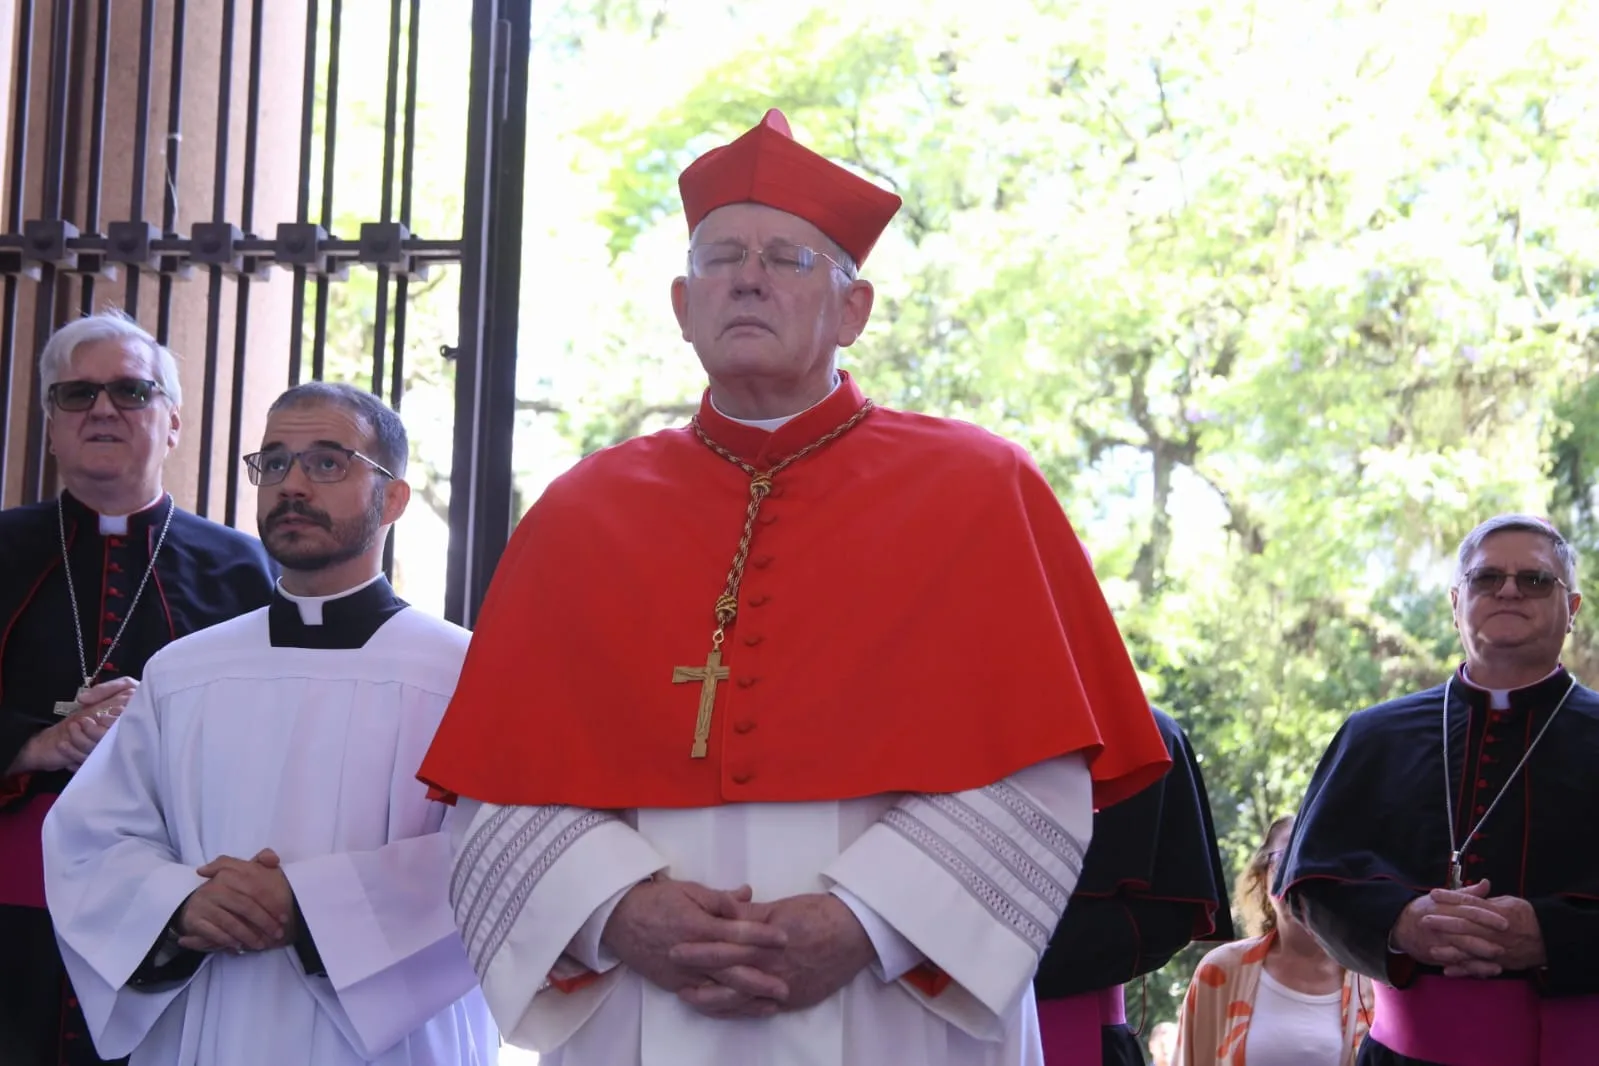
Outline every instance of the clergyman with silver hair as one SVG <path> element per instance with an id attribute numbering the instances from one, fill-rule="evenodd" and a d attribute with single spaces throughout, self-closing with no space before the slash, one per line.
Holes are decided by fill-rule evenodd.
<path id="1" fill-rule="evenodd" d="M 1466 661 L 1441 685 L 1353 714 L 1336 736 L 1310 783 L 1276 888 L 1340 963 L 1376 979 L 1375 1018 L 1357 1061 L 1365 1066 L 1470 1062 L 1558 1064 L 1591 1061 L 1599 1030 L 1599 851 L 1592 846 L 1592 813 L 1599 807 L 1599 694 L 1583 685 L 1562 664 L 1562 650 L 1582 603 L 1572 546 L 1549 520 L 1525 514 L 1501 514 L 1478 525 L 1461 543 L 1449 596 Z"/>
<path id="2" fill-rule="evenodd" d="M 34 1066 L 65 1061 L 63 1049 L 91 1046 L 55 944 L 44 900 L 39 831 L 46 811 L 127 706 L 149 657 L 171 640 L 264 605 L 272 595 L 272 569 L 258 539 L 179 509 L 163 484 L 163 465 L 180 438 L 181 383 L 176 358 L 131 317 L 110 310 L 76 320 L 56 331 L 40 353 L 38 380 L 61 491 L 55 499 L 0 511 L 0 773 L 0 936 L 9 963 L 0 969 L 0 1063 Z"/>

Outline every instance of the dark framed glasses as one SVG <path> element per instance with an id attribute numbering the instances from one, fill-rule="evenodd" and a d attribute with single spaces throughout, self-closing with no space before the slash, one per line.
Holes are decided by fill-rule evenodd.
<path id="1" fill-rule="evenodd" d="M 93 409 L 102 390 L 106 393 L 115 407 L 121 410 L 138 410 L 146 408 L 163 391 L 157 382 L 143 379 L 125 378 L 107 382 L 79 380 L 58 382 L 50 386 L 47 395 L 51 404 L 59 410 L 71 412 L 82 412 Z"/>
<path id="2" fill-rule="evenodd" d="M 281 483 L 287 476 L 293 465 L 298 462 L 309 481 L 320 483 L 334 483 L 344 481 L 356 459 L 364 462 L 386 478 L 394 481 L 395 475 L 371 458 L 353 449 L 330 446 L 320 446 L 295 452 L 285 449 L 272 449 L 243 456 L 250 482 L 257 486 L 271 486 Z"/>
<path id="3" fill-rule="evenodd" d="M 1546 570 L 1530 569 L 1510 572 L 1495 568 L 1476 568 L 1464 574 L 1464 584 L 1476 595 L 1492 596 L 1499 593 L 1508 579 L 1513 579 L 1520 594 L 1524 597 L 1534 599 L 1548 598 L 1558 586 L 1563 587 L 1565 583 L 1555 574 Z"/>

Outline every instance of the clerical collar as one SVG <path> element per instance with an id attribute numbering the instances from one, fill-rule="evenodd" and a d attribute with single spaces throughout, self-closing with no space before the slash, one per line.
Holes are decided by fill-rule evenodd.
<path id="1" fill-rule="evenodd" d="M 764 468 L 794 453 L 835 428 L 847 419 L 865 403 L 865 398 L 848 372 L 838 371 L 839 385 L 824 399 L 809 409 L 783 421 L 777 429 L 770 431 L 727 416 L 716 409 L 710 398 L 709 388 L 705 390 L 697 417 L 701 427 L 711 439 L 753 465 Z"/>
<path id="2" fill-rule="evenodd" d="M 98 530 L 102 536 L 127 536 L 132 520 L 138 520 L 142 524 L 148 524 L 150 519 L 155 517 L 168 496 L 164 490 L 146 504 L 128 514 L 110 515 L 99 513 L 63 489 L 62 495 L 67 504 L 67 510 L 76 517 L 93 515 L 97 518 Z"/>
<path id="3" fill-rule="evenodd" d="M 386 577 L 381 573 L 355 587 L 334 595 L 317 597 L 297 596 L 285 591 L 279 583 L 275 588 L 268 615 L 271 646 L 331 650 L 349 650 L 363 647 L 386 621 L 409 605 L 396 596 Z"/>
<path id="4" fill-rule="evenodd" d="M 1476 702 L 1481 702 L 1481 696 L 1486 696 L 1489 710 L 1508 710 L 1537 705 L 1548 700 L 1558 698 L 1569 684 L 1569 675 L 1563 666 L 1559 664 L 1547 675 L 1535 682 L 1515 689 L 1487 689 L 1473 680 L 1466 665 L 1462 664 L 1458 672 L 1459 679 L 1466 688 L 1467 697 L 1477 696 Z"/>
<path id="5" fill-rule="evenodd" d="M 717 413 L 733 422 L 769 432 L 775 431 L 790 421 L 821 405 L 838 389 L 841 383 L 840 371 L 834 369 L 831 385 L 827 396 L 802 412 L 768 419 L 743 419 L 725 414 L 716 408 Z M 708 401 L 715 408 L 714 400 L 710 400 L 707 392 Z"/>

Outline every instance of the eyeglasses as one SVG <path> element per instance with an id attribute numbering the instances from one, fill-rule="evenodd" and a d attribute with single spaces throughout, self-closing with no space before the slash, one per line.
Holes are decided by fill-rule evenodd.
<path id="1" fill-rule="evenodd" d="M 775 278 L 805 277 L 811 273 L 819 257 L 854 281 L 854 273 L 825 252 L 789 242 L 776 241 L 756 250 L 735 242 L 715 242 L 691 246 L 688 255 L 690 272 L 700 277 L 718 279 L 731 277 L 741 269 L 751 252 L 757 256 L 768 274 Z"/>
<path id="2" fill-rule="evenodd" d="M 118 410 L 139 410 L 148 407 L 155 397 L 164 391 L 156 381 L 126 378 L 107 382 L 80 380 L 58 382 L 50 386 L 47 393 L 50 403 L 59 410 L 71 412 L 89 411 L 95 406 L 100 393 L 104 391 Z"/>
<path id="3" fill-rule="evenodd" d="M 269 487 L 283 482 L 297 460 L 308 479 L 317 483 L 335 483 L 343 481 L 348 475 L 353 460 L 360 459 L 386 478 L 396 481 L 396 476 L 376 461 L 356 450 L 331 446 L 320 446 L 293 453 L 286 449 L 274 449 L 250 454 L 243 457 L 252 485 Z"/>
<path id="4" fill-rule="evenodd" d="M 1509 572 L 1495 568 L 1477 568 L 1465 573 L 1463 582 L 1473 594 L 1487 596 L 1499 594 L 1507 579 L 1513 578 L 1521 596 L 1536 599 L 1546 598 L 1554 592 L 1556 585 L 1565 586 L 1565 582 L 1551 572 L 1533 569 Z"/>

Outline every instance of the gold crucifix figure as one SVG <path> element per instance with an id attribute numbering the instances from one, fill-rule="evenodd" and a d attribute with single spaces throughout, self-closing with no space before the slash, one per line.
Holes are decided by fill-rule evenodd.
<path id="1" fill-rule="evenodd" d="M 701 682 L 700 700 L 691 754 L 691 758 L 706 758 L 717 683 L 730 678 L 730 669 L 722 665 L 721 649 L 715 646 L 708 654 L 706 664 L 702 667 L 679 666 L 673 668 L 672 683 Z"/>

